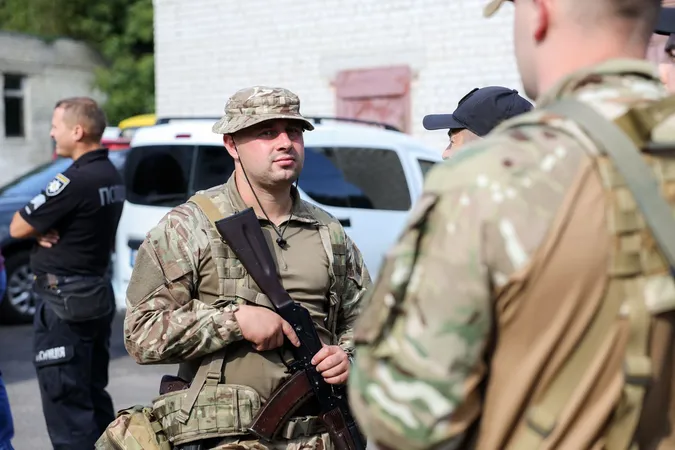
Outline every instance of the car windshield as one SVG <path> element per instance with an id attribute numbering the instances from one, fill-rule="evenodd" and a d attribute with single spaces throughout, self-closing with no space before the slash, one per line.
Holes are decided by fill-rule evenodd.
<path id="1" fill-rule="evenodd" d="M 50 181 L 58 174 L 66 170 L 72 163 L 71 158 L 58 158 L 38 166 L 16 179 L 8 183 L 0 188 L 0 195 L 7 197 L 30 197 L 35 195 L 45 188 Z M 129 150 L 109 151 L 109 159 L 121 174 Z"/>
<path id="2" fill-rule="evenodd" d="M 47 186 L 47 185 L 58 173 L 62 172 L 72 164 L 72 160 L 68 158 L 58 158 L 38 166 L 16 179 L 8 183 L 0 188 L 0 195 L 4 196 L 23 197 L 34 196 Z"/>

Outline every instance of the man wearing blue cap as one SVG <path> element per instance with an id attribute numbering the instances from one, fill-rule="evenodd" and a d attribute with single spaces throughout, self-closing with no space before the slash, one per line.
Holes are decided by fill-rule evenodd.
<path id="1" fill-rule="evenodd" d="M 658 22 L 654 30 L 655 36 L 652 42 L 654 49 L 648 53 L 649 60 L 658 64 L 659 69 L 659 73 L 661 80 L 666 86 L 670 92 L 675 92 L 675 66 L 674 62 L 675 52 L 675 8 L 671 7 L 662 7 L 659 16 Z"/>
<path id="2" fill-rule="evenodd" d="M 531 103 L 519 95 L 517 90 L 496 86 L 491 86 L 482 88 L 475 88 L 460 100 L 456 109 L 452 114 L 437 114 L 424 116 L 423 126 L 428 130 L 448 129 L 449 144 L 442 154 L 443 159 L 447 159 L 461 147 L 469 142 L 485 136 L 495 127 L 503 121 L 522 113 L 530 111 L 533 107 Z"/>

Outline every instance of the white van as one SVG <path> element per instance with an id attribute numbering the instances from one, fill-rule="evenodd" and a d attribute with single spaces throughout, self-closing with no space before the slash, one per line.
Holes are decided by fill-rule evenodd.
<path id="1" fill-rule="evenodd" d="M 300 195 L 304 199 L 323 208 L 339 219 L 362 253 L 373 279 L 377 275 L 383 255 L 395 241 L 413 204 L 420 195 L 425 174 L 436 163 L 441 161 L 440 154 L 404 133 L 357 123 L 336 121 L 328 123 L 318 120 L 314 130 L 305 134 L 305 164 L 299 180 Z M 172 208 L 186 201 L 194 192 L 226 182 L 235 167 L 233 161 L 223 146 L 222 136 L 212 132 L 211 127 L 215 120 L 184 120 L 142 128 L 134 135 L 125 167 L 125 177 L 127 198 L 117 232 L 113 276 L 113 284 L 119 310 L 125 308 L 125 293 L 131 275 L 136 253 L 146 234 Z"/>

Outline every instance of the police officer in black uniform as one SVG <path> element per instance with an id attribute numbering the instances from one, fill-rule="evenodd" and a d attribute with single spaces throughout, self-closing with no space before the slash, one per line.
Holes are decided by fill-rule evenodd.
<path id="1" fill-rule="evenodd" d="M 108 150 L 101 147 L 100 142 L 106 123 L 105 115 L 93 99 L 78 97 L 58 101 L 53 113 L 51 135 L 55 142 L 58 155 L 74 159 L 72 165 L 52 180 L 41 193 L 15 214 L 9 232 L 14 238 L 37 237 L 37 243 L 31 255 L 31 266 L 35 276 L 34 289 L 39 299 L 34 320 L 34 359 L 48 431 L 54 450 L 93 449 L 95 442 L 114 418 L 113 403 L 107 391 L 111 325 L 115 311 L 115 300 L 108 273 L 115 236 L 124 201 L 124 186 L 120 175 L 108 158 Z"/>

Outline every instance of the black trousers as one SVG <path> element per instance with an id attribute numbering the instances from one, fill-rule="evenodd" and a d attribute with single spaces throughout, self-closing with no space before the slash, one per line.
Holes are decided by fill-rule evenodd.
<path id="1" fill-rule="evenodd" d="M 112 399 L 105 389 L 108 383 L 108 374 L 110 355 L 109 350 L 110 346 L 111 326 L 115 311 L 102 318 L 83 322 L 67 322 L 59 318 L 48 303 L 39 300 L 34 319 L 34 338 L 35 364 L 40 390 L 44 415 L 50 439 L 55 450 L 78 449 L 86 450 L 93 449 L 96 441 L 115 418 Z M 115 303 L 111 287 L 111 302 Z"/>

